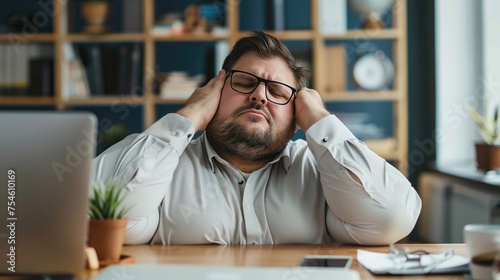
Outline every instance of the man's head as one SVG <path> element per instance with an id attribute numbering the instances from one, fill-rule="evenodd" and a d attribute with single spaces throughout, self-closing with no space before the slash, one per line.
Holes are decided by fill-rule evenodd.
<path id="1" fill-rule="evenodd" d="M 295 59 L 285 45 L 276 38 L 261 31 L 255 31 L 251 36 L 245 37 L 237 41 L 229 55 L 225 59 L 222 68 L 227 71 L 233 68 L 234 64 L 245 54 L 249 52 L 255 53 L 262 58 L 280 58 L 285 62 L 293 73 L 297 83 L 293 86 L 299 90 L 305 86 L 306 82 L 310 75 L 310 73 L 305 69 L 298 66 Z"/>
<path id="2" fill-rule="evenodd" d="M 284 105 L 271 102 L 277 100 L 270 95 L 275 93 L 276 87 L 286 90 L 286 94 L 295 94 L 294 90 L 303 87 L 308 76 L 308 71 L 296 65 L 295 60 L 286 47 L 277 39 L 261 32 L 257 32 L 252 35 L 241 39 L 237 42 L 224 62 L 223 67 L 228 74 L 224 84 L 218 109 L 215 115 L 207 127 L 207 137 L 214 148 L 226 159 L 235 158 L 253 161 L 267 161 L 283 150 L 295 131 L 294 102 L 294 96 L 290 96 L 290 101 Z"/>

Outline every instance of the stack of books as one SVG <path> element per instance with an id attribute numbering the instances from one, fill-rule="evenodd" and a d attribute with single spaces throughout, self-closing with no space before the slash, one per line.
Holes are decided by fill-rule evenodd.
<path id="1" fill-rule="evenodd" d="M 160 86 L 160 96 L 165 99 L 180 99 L 184 100 L 188 99 L 191 95 L 199 86 L 203 82 L 205 78 L 203 74 L 199 74 L 194 76 L 189 76 L 188 72 L 177 71 L 173 71 L 164 74 L 164 79 Z"/>

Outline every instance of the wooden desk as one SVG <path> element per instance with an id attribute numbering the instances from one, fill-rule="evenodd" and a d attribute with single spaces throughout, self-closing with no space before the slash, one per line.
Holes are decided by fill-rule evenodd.
<path id="1" fill-rule="evenodd" d="M 215 245 L 191 245 L 183 246 L 175 245 L 171 246 L 151 245 L 143 245 L 139 246 L 125 246 L 123 250 L 123 254 L 130 255 L 135 258 L 135 263 L 183 264 L 204 265 L 252 266 L 283 267 L 296 267 L 304 256 L 317 254 L 322 255 L 348 255 L 353 257 L 353 262 L 351 268 L 358 271 L 362 279 L 387 279 L 394 280 L 395 276 L 381 277 L 377 277 L 373 275 L 358 263 L 356 259 L 356 253 L 359 248 L 372 251 L 384 252 L 388 252 L 388 246 L 372 247 L 347 246 L 343 245 L 274 245 L 225 246 Z M 465 244 L 399 244 L 398 246 L 408 247 L 410 250 L 423 249 L 433 253 L 440 253 L 450 248 L 454 249 L 456 255 L 467 256 Z M 424 279 L 467 279 L 462 275 L 446 275 L 442 276 L 412 276 L 402 277 L 398 276 L 397 279 L 409 279 L 413 280 Z"/>

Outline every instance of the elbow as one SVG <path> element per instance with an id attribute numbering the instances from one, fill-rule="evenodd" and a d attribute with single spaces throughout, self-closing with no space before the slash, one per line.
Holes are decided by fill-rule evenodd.
<path id="1" fill-rule="evenodd" d="M 128 218 L 127 226 L 125 232 L 124 245 L 130 245 L 149 244 L 151 241 L 158 227 L 159 215 L 152 215 L 152 216 L 140 218 Z"/>
<path id="2" fill-rule="evenodd" d="M 372 217 L 373 219 L 369 223 L 362 226 L 350 226 L 346 228 L 348 236 L 349 242 L 343 242 L 346 243 L 370 246 L 380 246 L 393 244 L 408 236 L 414 228 L 420 214 L 421 208 L 421 201 L 418 197 L 409 205 L 407 204 L 405 208 L 398 208 L 402 211 L 387 211 L 382 215 L 378 216 L 378 218 Z"/>
<path id="3" fill-rule="evenodd" d="M 414 228 L 418 217 L 408 216 L 401 216 L 390 218 L 380 224 L 380 228 L 378 232 L 377 230 L 372 237 L 364 240 L 359 245 L 388 245 L 393 244 L 408 236 Z"/>
<path id="4" fill-rule="evenodd" d="M 411 207 L 406 208 L 406 211 L 397 211 L 387 212 L 386 215 L 375 224 L 373 230 L 368 232 L 368 234 L 362 236 L 363 238 L 358 238 L 358 245 L 388 245 L 393 244 L 408 236 L 414 228 L 420 214 L 421 208 L 421 203 L 420 199 L 417 199 L 415 204 Z"/>

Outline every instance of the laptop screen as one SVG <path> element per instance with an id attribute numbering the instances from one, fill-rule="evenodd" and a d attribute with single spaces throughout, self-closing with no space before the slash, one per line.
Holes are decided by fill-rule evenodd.
<path id="1" fill-rule="evenodd" d="M 3 186 L 0 198 L 0 273 L 66 273 L 75 274 L 84 269 L 85 260 L 84 256 L 86 223 L 89 187 L 91 159 L 95 156 L 95 145 L 97 121 L 93 114 L 84 112 L 0 112 L 0 178 Z"/>

